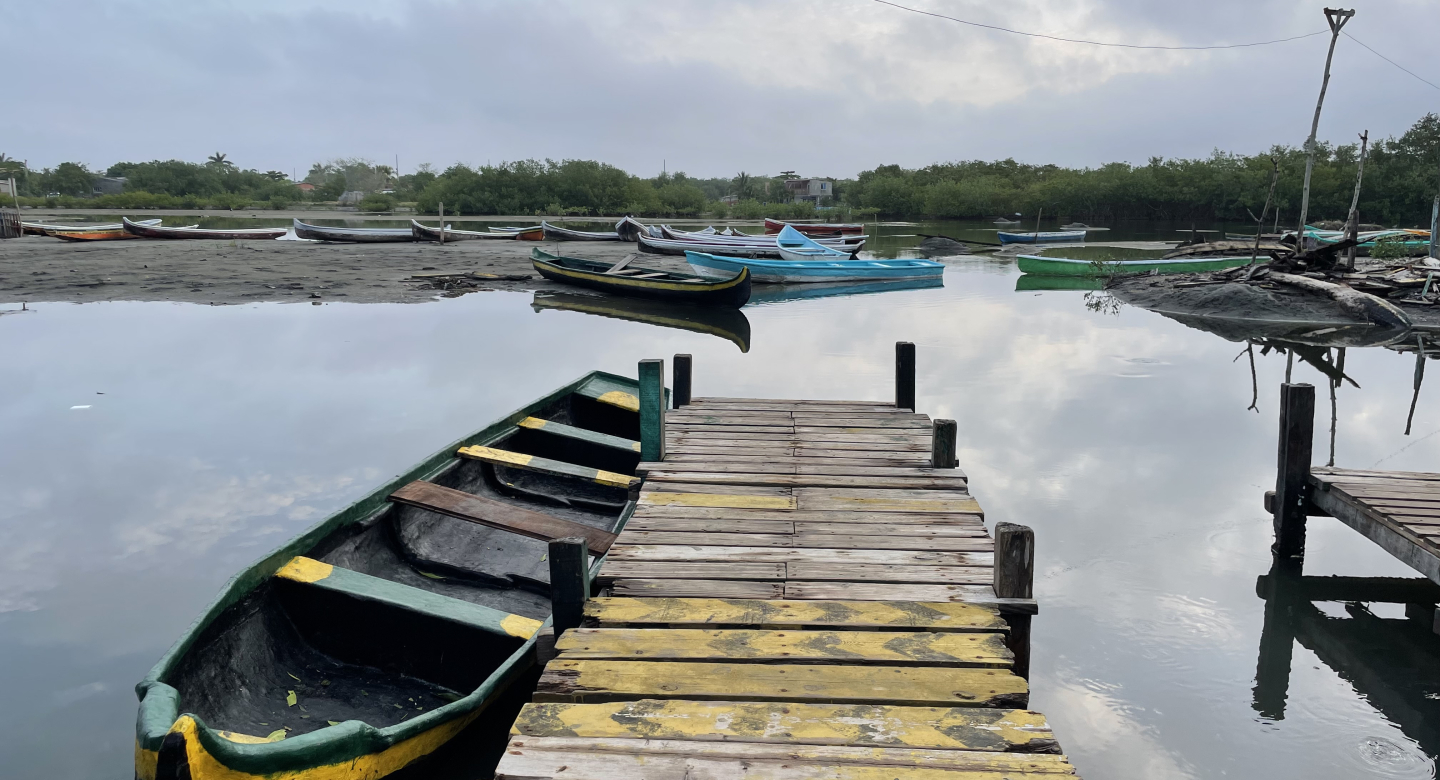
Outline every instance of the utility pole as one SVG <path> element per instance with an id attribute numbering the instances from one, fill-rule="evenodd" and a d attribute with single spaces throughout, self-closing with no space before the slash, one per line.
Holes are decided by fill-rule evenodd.
<path id="1" fill-rule="evenodd" d="M 1331 9 L 1327 7 L 1324 11 L 1332 36 L 1327 55 L 1319 98 L 1312 122 L 1312 126 L 1307 143 L 1307 158 L 1302 191 L 1302 197 L 1296 239 L 1296 251 L 1302 251 L 1306 223 L 1308 216 L 1308 207 L 1311 179 L 1315 160 L 1318 125 L 1328 84 L 1333 56 L 1341 29 L 1355 14 L 1355 10 Z"/>

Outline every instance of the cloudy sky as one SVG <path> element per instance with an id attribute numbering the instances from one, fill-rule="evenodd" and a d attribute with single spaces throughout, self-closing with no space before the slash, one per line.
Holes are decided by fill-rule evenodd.
<path id="1" fill-rule="evenodd" d="M 703 177 L 792 169 L 813 175 L 848 176 L 883 163 L 919 166 L 942 160 L 1005 158 L 1079 166 L 1207 154 L 1215 148 L 1253 153 L 1275 143 L 1303 143 L 1318 89 L 1329 34 L 1270 46 L 1216 51 L 1163 51 L 1097 47 L 1004 34 L 911 13 L 871 0 L 677 0 L 406 2 L 399 0 L 240 0 L 177 1 L 55 0 L 4 3 L 7 28 L 37 33 L 7 37 L 7 52 L 24 98 L 0 114 L 0 151 L 38 167 L 75 159 L 101 169 L 116 161 L 176 158 L 197 161 L 218 150 L 245 167 L 304 171 L 316 160 L 352 155 L 401 165 L 497 162 L 532 157 L 600 159 L 645 176 L 666 167 Z M 1326 30 L 1320 4 L 1285 0 L 1218 0 L 1202 4 L 1154 0 L 903 0 L 911 7 L 1025 31 L 1102 41 L 1168 46 L 1248 43 Z M 1367 127 L 1374 137 L 1400 133 L 1426 112 L 1440 111 L 1440 90 L 1424 85 L 1342 35 L 1320 136 L 1345 143 Z M 1440 84 L 1440 1 L 1366 0 L 1345 31 L 1431 81 Z"/>

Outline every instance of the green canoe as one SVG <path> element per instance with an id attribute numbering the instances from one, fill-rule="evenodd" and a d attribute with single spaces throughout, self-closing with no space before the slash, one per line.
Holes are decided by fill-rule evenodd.
<path id="1" fill-rule="evenodd" d="M 1044 276 L 1102 276 L 1125 273 L 1144 273 L 1152 271 L 1163 273 L 1192 273 L 1214 271 L 1250 264 L 1250 256 L 1127 260 L 1107 261 L 1021 255 L 1017 259 L 1017 265 L 1023 273 Z"/>
<path id="2" fill-rule="evenodd" d="M 486 712 L 534 663 L 538 631 L 550 616 L 547 539 L 580 535 L 597 557 L 605 551 L 634 505 L 628 495 L 640 457 L 637 382 L 595 371 L 458 440 L 301 534 L 237 575 L 140 683 L 135 755 L 136 780 L 322 780 L 382 778 L 416 764 L 452 742 L 455 751 L 489 731 L 503 736 L 514 714 Z M 452 739 L 472 723 L 481 730 L 460 741 Z"/>

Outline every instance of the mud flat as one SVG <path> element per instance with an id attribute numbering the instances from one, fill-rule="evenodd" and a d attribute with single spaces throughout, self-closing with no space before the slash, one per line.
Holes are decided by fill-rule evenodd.
<path id="1" fill-rule="evenodd" d="M 218 305 L 261 301 L 424 302 L 439 296 L 484 290 L 576 292 L 573 288 L 549 282 L 534 272 L 529 256 L 533 246 L 603 260 L 619 260 L 636 250 L 636 244 L 617 242 L 573 242 L 470 241 L 444 245 L 425 243 L 379 244 L 336 244 L 293 241 L 184 241 L 138 240 L 73 244 L 42 236 L 0 241 L 0 302 L 176 301 Z M 682 259 L 648 254 L 642 260 L 645 266 L 683 270 Z M 439 273 L 455 273 L 456 277 L 436 278 Z"/>

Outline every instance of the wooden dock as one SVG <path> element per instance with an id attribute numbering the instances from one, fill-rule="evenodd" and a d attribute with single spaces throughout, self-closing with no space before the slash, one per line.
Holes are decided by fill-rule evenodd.
<path id="1" fill-rule="evenodd" d="M 1075 775 L 1042 714 L 1028 710 L 1029 623 L 1033 612 L 1033 534 L 1024 527 L 1001 523 L 992 539 L 963 473 L 955 469 L 955 425 L 914 412 L 913 345 L 897 347 L 897 402 L 690 398 L 689 356 L 678 356 L 673 410 L 646 413 L 663 394 L 644 389 L 656 366 L 642 364 L 642 477 L 634 508 L 591 583 L 585 582 L 582 539 L 552 541 L 552 560 L 573 561 L 577 577 L 552 569 L 556 603 L 553 646 L 532 701 L 520 712 L 497 778 L 730 780 L 824 778 L 867 780 L 954 777 L 969 780 Z"/>

